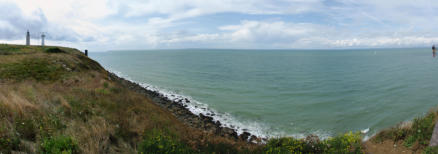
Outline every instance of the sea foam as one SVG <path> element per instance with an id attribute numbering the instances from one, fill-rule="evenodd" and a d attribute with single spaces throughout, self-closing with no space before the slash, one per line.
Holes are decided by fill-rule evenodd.
<path id="1" fill-rule="evenodd" d="M 274 131 L 268 126 L 258 122 L 250 121 L 240 121 L 235 119 L 231 114 L 224 112 L 219 112 L 211 108 L 209 108 L 208 104 L 202 103 L 191 97 L 186 95 L 176 93 L 170 90 L 167 90 L 163 88 L 159 88 L 155 86 L 142 82 L 138 82 L 132 79 L 128 76 L 120 72 L 109 69 L 109 71 L 127 80 L 138 84 L 149 91 L 153 91 L 159 93 L 163 97 L 171 101 L 176 103 L 180 103 L 184 106 L 191 112 L 196 115 L 202 114 L 213 118 L 213 121 L 219 121 L 222 125 L 222 126 L 234 129 L 238 135 L 242 134 L 243 132 L 247 132 L 258 137 L 265 138 L 269 139 L 275 137 L 286 137 L 305 138 L 307 134 L 301 133 L 288 134 L 281 131 Z M 319 130 L 312 133 L 318 136 L 322 139 L 325 139 L 331 136 L 331 133 L 325 131 Z"/>

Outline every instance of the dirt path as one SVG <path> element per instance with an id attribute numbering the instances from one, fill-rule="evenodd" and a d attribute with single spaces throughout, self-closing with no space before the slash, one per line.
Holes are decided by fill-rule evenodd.
<path id="1" fill-rule="evenodd" d="M 429 146 L 437 146 L 438 144 L 438 122 L 437 122 L 434 127 L 434 129 L 430 142 Z"/>
<path id="2" fill-rule="evenodd" d="M 422 152 L 416 151 L 418 152 L 415 152 L 407 148 L 402 145 L 402 142 L 394 143 L 393 141 L 387 140 L 381 143 L 373 143 L 372 141 L 368 141 L 364 143 L 364 152 L 367 154 L 412 154 L 412 153 L 416 154 L 416 153 L 420 154 Z"/>

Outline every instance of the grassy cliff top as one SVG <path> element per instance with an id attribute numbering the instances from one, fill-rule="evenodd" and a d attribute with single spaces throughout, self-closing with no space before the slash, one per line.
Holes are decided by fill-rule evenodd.
<path id="1" fill-rule="evenodd" d="M 224 146 L 228 146 L 233 148 L 219 148 L 226 151 L 250 150 L 258 148 L 241 141 L 235 141 L 210 134 L 184 125 L 180 122 L 168 111 L 157 106 L 146 97 L 135 92 L 110 79 L 107 72 L 95 61 L 88 58 L 81 52 L 73 48 L 11 45 L 0 45 L 0 153 L 7 153 L 18 151 L 29 153 L 57 153 L 61 152 L 74 153 L 132 153 L 152 151 L 160 151 L 160 148 L 184 151 L 190 151 L 214 149 Z"/>
<path id="2" fill-rule="evenodd" d="M 1 44 L 0 49 L 0 153 L 12 153 L 16 152 L 35 153 L 360 153 L 375 152 L 395 153 L 403 151 L 420 153 L 425 149 L 433 152 L 434 148 L 426 148 L 428 136 L 431 132 L 431 126 L 435 124 L 437 114 L 433 112 L 427 116 L 416 119 L 412 125 L 393 128 L 383 131 L 367 142 L 362 142 L 362 136 L 358 133 L 347 133 L 322 141 L 315 136 L 310 136 L 305 139 L 285 138 L 277 138 L 269 140 L 266 144 L 252 144 L 245 141 L 235 140 L 211 134 L 206 131 L 193 128 L 185 125 L 176 118 L 171 112 L 158 106 L 147 97 L 134 91 L 111 79 L 107 71 L 102 68 L 99 64 L 76 49 L 61 47 L 50 47 L 11 45 Z"/>

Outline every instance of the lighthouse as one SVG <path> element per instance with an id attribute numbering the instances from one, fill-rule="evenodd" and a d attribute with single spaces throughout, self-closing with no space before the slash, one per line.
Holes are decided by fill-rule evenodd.
<path id="1" fill-rule="evenodd" d="M 29 47 L 30 43 L 30 35 L 29 30 L 27 30 L 26 37 L 26 45 L 28 45 Z"/>
<path id="2" fill-rule="evenodd" d="M 44 40 L 45 41 L 44 39 L 45 37 L 44 31 L 41 36 L 41 46 L 44 46 L 45 44 Z"/>

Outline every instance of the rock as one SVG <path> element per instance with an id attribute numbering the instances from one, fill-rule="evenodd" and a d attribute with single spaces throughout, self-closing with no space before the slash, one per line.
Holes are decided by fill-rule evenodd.
<path id="1" fill-rule="evenodd" d="M 251 136 L 249 140 L 249 142 L 255 143 L 259 143 L 257 142 L 258 138 L 256 136 L 252 135 Z"/>
<path id="2" fill-rule="evenodd" d="M 248 140 L 248 139 L 251 135 L 251 134 L 247 132 L 243 132 L 239 137 L 239 139 L 243 140 L 244 141 Z"/>
<path id="3" fill-rule="evenodd" d="M 222 128 L 221 136 L 225 136 L 232 137 L 236 139 L 238 138 L 237 133 L 232 129 L 225 127 Z"/>
<path id="4" fill-rule="evenodd" d="M 312 134 L 306 137 L 306 142 L 312 145 L 315 145 L 319 143 L 320 141 L 319 137 L 316 135 Z"/>
<path id="5" fill-rule="evenodd" d="M 215 123 L 216 127 L 220 127 L 221 125 L 220 121 L 216 121 Z"/>
<path id="6" fill-rule="evenodd" d="M 187 98 L 176 98 L 172 100 L 168 97 L 155 90 L 148 89 L 138 84 L 122 78 L 112 73 L 108 73 L 108 78 L 119 83 L 124 86 L 139 93 L 144 95 L 149 98 L 153 102 L 161 107 L 166 109 L 171 112 L 176 117 L 184 123 L 190 126 L 197 128 L 202 129 L 208 132 L 215 133 L 218 135 L 235 139 L 239 139 L 239 137 L 234 129 L 227 127 L 222 126 L 221 122 L 212 120 L 214 119 L 211 117 L 216 115 L 213 113 L 208 113 L 207 116 L 203 114 L 195 115 L 185 107 L 189 107 L 181 102 L 184 101 L 187 103 L 190 103 L 190 100 Z M 244 140 L 248 140 L 249 136 L 254 140 L 254 138 L 258 138 L 246 132 L 239 136 Z M 172 94 L 167 96 L 176 97 Z M 194 106 L 197 108 L 199 106 Z"/>

